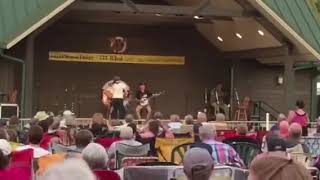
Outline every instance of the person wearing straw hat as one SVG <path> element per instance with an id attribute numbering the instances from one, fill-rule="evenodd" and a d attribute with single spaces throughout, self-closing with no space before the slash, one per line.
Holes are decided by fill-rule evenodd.
<path id="1" fill-rule="evenodd" d="M 49 118 L 49 115 L 44 111 L 38 111 L 34 117 L 34 119 L 38 119 L 36 120 L 41 121 L 48 119 L 46 118 Z"/>

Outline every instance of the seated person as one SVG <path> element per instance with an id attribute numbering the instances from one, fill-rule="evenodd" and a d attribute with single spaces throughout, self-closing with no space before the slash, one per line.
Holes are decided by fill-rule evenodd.
<path id="1" fill-rule="evenodd" d="M 225 124 L 225 115 L 221 113 L 217 113 L 216 116 L 216 121 L 214 122 L 210 122 L 213 123 L 215 126 L 217 131 L 218 130 L 228 130 L 229 128 L 227 124 L 226 122 Z"/>
<path id="2" fill-rule="evenodd" d="M 277 121 L 277 123 L 272 126 L 270 130 L 272 134 L 273 133 L 279 133 L 276 131 L 279 131 L 279 126 L 280 122 L 288 120 L 287 119 L 287 118 L 284 114 L 280 113 L 278 116 Z"/>
<path id="3" fill-rule="evenodd" d="M 255 139 L 247 135 L 248 131 L 248 128 L 246 124 L 239 124 L 236 130 L 236 134 L 237 133 L 235 137 L 227 138 L 222 141 L 225 143 L 230 144 L 234 142 L 244 142 L 251 143 L 257 145 L 258 145 L 258 141 Z"/>
<path id="4" fill-rule="evenodd" d="M 186 115 L 184 119 L 184 123 L 182 124 L 181 122 L 181 125 L 179 129 L 172 129 L 172 133 L 173 133 L 175 137 L 192 137 L 194 133 L 193 131 L 194 127 L 194 121 L 192 115 Z"/>
<path id="5" fill-rule="evenodd" d="M 130 124 L 134 123 L 134 116 L 131 114 L 127 114 L 125 117 L 125 119 L 124 124 L 122 121 L 114 120 L 110 121 L 112 122 L 112 129 L 116 131 L 120 131 L 121 128 L 129 126 L 127 125 Z"/>
<path id="6" fill-rule="evenodd" d="M 91 126 L 90 130 L 95 138 L 103 137 L 108 133 L 108 129 L 104 126 L 101 124 L 95 123 L 94 122 Z"/>
<path id="7" fill-rule="evenodd" d="M 170 115 L 170 122 L 168 124 L 169 129 L 173 130 L 174 129 L 179 129 L 181 127 L 182 123 L 181 123 L 179 115 L 175 114 L 171 114 L 173 115 Z"/>
<path id="8" fill-rule="evenodd" d="M 302 134 L 302 128 L 300 124 L 296 123 L 292 123 L 289 128 L 289 136 L 286 141 L 287 152 L 290 153 L 308 153 L 310 152 L 308 147 L 304 144 L 300 142 Z"/>
<path id="9" fill-rule="evenodd" d="M 280 137 L 277 135 L 272 135 L 272 134 L 266 137 L 266 139 L 267 151 L 260 154 L 256 156 L 252 162 L 262 158 L 264 157 L 268 157 L 272 156 L 273 158 L 274 156 L 277 157 L 288 158 L 288 155 L 286 151 L 286 144 L 285 140 Z"/>
<path id="10" fill-rule="evenodd" d="M 251 180 L 311 180 L 312 178 L 309 171 L 299 163 L 297 163 L 288 158 L 276 157 L 264 157 L 260 159 L 253 162 L 252 163 L 250 167 L 249 175 L 248 179 Z"/>
<path id="11" fill-rule="evenodd" d="M 89 143 L 82 151 L 82 157 L 87 163 L 91 170 L 106 169 L 107 169 L 108 156 L 104 147 L 99 144 L 95 143 Z"/>
<path id="12" fill-rule="evenodd" d="M 208 120 L 207 119 L 207 115 L 203 112 L 198 112 L 196 121 L 196 125 L 197 124 L 201 123 L 199 124 L 205 124 Z"/>
<path id="13" fill-rule="evenodd" d="M 105 124 L 105 120 L 103 114 L 101 113 L 94 113 L 92 117 L 92 123 L 95 124 L 102 124 L 100 125 Z"/>
<path id="14" fill-rule="evenodd" d="M 34 151 L 34 158 L 39 158 L 46 155 L 51 154 L 50 152 L 40 147 L 40 143 L 42 139 L 44 133 L 41 127 L 37 125 L 35 125 L 31 127 L 28 134 L 29 145 L 27 145 L 21 146 L 16 148 L 16 151 L 19 151 L 27 149 L 33 149 Z"/>
<path id="15" fill-rule="evenodd" d="M 289 123 L 286 121 L 281 121 L 279 124 L 279 129 L 278 133 L 280 134 L 278 134 L 280 137 L 285 139 L 286 138 L 289 136 Z"/>
<path id="16" fill-rule="evenodd" d="M 60 135 L 58 131 L 60 123 L 59 121 L 55 121 L 49 126 L 48 131 L 49 132 L 44 133 L 43 137 L 41 141 L 40 146 L 41 147 L 47 150 L 50 150 L 49 147 L 52 142 L 59 143 L 63 142 L 62 141 L 62 137 L 60 137 Z"/>
<path id="17" fill-rule="evenodd" d="M 138 134 L 139 138 L 145 139 L 156 138 L 158 136 L 164 136 L 169 135 L 167 136 L 173 135 L 171 131 L 167 128 L 161 124 L 160 120 L 150 120 L 145 127 L 141 129 L 140 133 Z"/>
<path id="18" fill-rule="evenodd" d="M 199 148 L 193 148 L 189 150 L 188 150 L 184 156 L 183 163 L 183 168 L 188 180 L 209 180 L 211 175 L 214 168 L 214 160 L 210 154 L 206 150 Z"/>
<path id="19" fill-rule="evenodd" d="M 4 139 L 0 139 L 0 179 L 3 180 L 18 180 L 22 179 L 29 180 L 33 179 L 31 177 L 28 178 L 30 175 L 30 169 L 15 167 L 14 168 L 10 167 L 10 162 L 12 154 L 12 149 L 8 141 Z"/>
<path id="20" fill-rule="evenodd" d="M 198 142 L 193 144 L 190 146 L 190 150 L 192 148 L 201 148 L 206 149 L 209 153 L 210 154 L 214 153 L 213 152 L 213 150 L 211 146 L 207 144 L 200 142 Z"/>
<path id="21" fill-rule="evenodd" d="M 49 168 L 39 179 L 44 180 L 96 180 L 95 176 L 86 163 L 86 162 L 80 159 L 72 158 L 65 160 L 50 167 Z"/>
<path id="22" fill-rule="evenodd" d="M 232 164 L 238 167 L 244 167 L 244 164 L 237 152 L 229 145 L 215 140 L 216 136 L 216 129 L 211 125 L 204 125 L 199 128 L 199 135 L 202 142 L 211 146 L 213 150 L 212 156 L 215 160 L 215 163 L 222 164 Z"/>
<path id="23" fill-rule="evenodd" d="M 184 118 L 184 125 L 193 125 L 194 124 L 194 120 L 193 116 L 189 114 L 190 115 L 186 115 Z"/>
<path id="24" fill-rule="evenodd" d="M 108 155 L 109 159 L 111 159 L 115 158 L 116 150 L 116 144 L 120 143 L 132 146 L 139 146 L 143 144 L 139 142 L 135 140 L 134 141 L 134 136 L 133 131 L 131 127 L 125 127 L 120 129 L 120 138 L 124 139 L 113 143 L 112 143 L 108 151 Z"/>
<path id="25" fill-rule="evenodd" d="M 10 156 L 12 152 L 12 149 L 8 141 L 4 139 L 0 139 L 0 171 L 3 170 L 9 166 L 10 160 Z"/>
<path id="26" fill-rule="evenodd" d="M 77 133 L 75 137 L 75 144 L 76 142 L 75 146 L 70 147 L 73 151 L 81 153 L 84 148 L 93 141 L 93 134 L 88 130 L 81 130 L 78 132 Z"/>
<path id="27" fill-rule="evenodd" d="M 135 137 L 136 137 L 137 131 L 137 125 L 133 122 L 128 124 L 127 123 L 127 127 L 128 127 L 132 128 L 134 136 Z"/>
<path id="28" fill-rule="evenodd" d="M 120 128 L 123 127 L 127 127 L 128 125 L 129 124 L 134 123 L 134 116 L 131 114 L 127 114 L 125 117 L 125 123 L 123 125 L 119 126 Z"/>
<path id="29" fill-rule="evenodd" d="M 48 116 L 48 118 L 44 120 L 40 120 L 37 124 L 38 125 L 41 127 L 42 127 L 43 131 L 46 132 L 47 132 L 49 128 L 52 124 L 54 122 L 53 117 Z"/>
<path id="30" fill-rule="evenodd" d="M 193 127 L 194 137 L 194 141 L 197 142 L 201 142 L 200 138 L 199 137 L 199 128 L 203 125 L 207 123 L 207 116 L 206 114 L 202 112 L 198 112 L 197 117 L 196 124 L 195 122 Z"/>

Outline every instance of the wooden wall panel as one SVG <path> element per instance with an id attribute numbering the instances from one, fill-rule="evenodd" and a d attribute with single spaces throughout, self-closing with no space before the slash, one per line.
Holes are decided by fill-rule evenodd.
<path id="1" fill-rule="evenodd" d="M 230 80 L 229 70 L 230 68 L 230 62 L 222 59 L 218 56 L 219 52 L 196 31 L 193 26 L 180 27 L 168 26 L 156 27 L 150 26 L 102 24 L 58 24 L 53 26 L 39 36 L 36 41 L 35 79 L 36 83 L 35 92 L 37 109 L 60 109 L 65 102 L 70 103 L 71 99 L 70 96 L 66 96 L 65 89 L 71 90 L 73 86 L 74 91 L 73 96 L 77 96 L 81 103 L 75 110 L 82 117 L 89 117 L 96 111 L 101 111 L 100 94 L 100 90 L 103 84 L 115 75 L 119 75 L 124 80 L 134 89 L 139 82 L 144 81 L 148 83 L 153 91 L 166 90 L 166 94 L 156 100 L 155 108 L 162 111 L 166 115 L 173 113 L 185 114 L 190 112 L 194 113 L 203 107 L 203 96 L 204 88 L 214 87 L 218 81 L 224 82 L 228 89 Z M 161 55 L 177 55 L 186 57 L 186 64 L 182 66 L 154 65 L 114 64 L 79 63 L 65 62 L 53 62 L 48 60 L 48 51 L 52 50 L 57 51 L 61 51 L 103 53 L 111 53 L 108 38 L 114 36 L 122 36 L 128 39 L 128 54 Z"/>

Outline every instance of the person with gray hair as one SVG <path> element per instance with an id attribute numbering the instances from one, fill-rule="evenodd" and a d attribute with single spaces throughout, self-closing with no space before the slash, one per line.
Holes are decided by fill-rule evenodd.
<path id="1" fill-rule="evenodd" d="M 131 114 L 127 114 L 125 117 L 125 123 L 128 124 L 135 122 L 134 121 L 134 116 Z"/>
<path id="2" fill-rule="evenodd" d="M 192 115 L 190 114 L 189 114 L 185 116 L 184 119 L 184 124 L 189 125 L 193 125 L 194 123 L 194 119 Z"/>
<path id="3" fill-rule="evenodd" d="M 279 131 L 279 126 L 280 122 L 288 120 L 287 119 L 287 117 L 282 113 L 280 113 L 277 118 L 277 123 L 272 126 L 270 130 L 272 133 L 272 134 L 280 132 Z"/>
<path id="4" fill-rule="evenodd" d="M 214 168 L 214 160 L 207 150 L 200 148 L 193 148 L 189 150 L 188 150 L 185 155 L 183 161 L 184 171 L 188 179 L 189 180 L 195 180 L 199 179 L 204 180 L 209 180 L 211 175 Z"/>
<path id="5" fill-rule="evenodd" d="M 203 123 L 207 122 L 207 115 L 203 112 L 198 112 L 197 117 L 197 123 Z"/>
<path id="6" fill-rule="evenodd" d="M 67 159 L 62 162 L 61 162 L 49 167 L 44 173 L 43 175 L 38 178 L 41 180 L 96 180 L 95 176 L 90 169 L 86 163 L 86 162 L 81 159 L 71 158 L 72 159 Z"/>
<path id="7" fill-rule="evenodd" d="M 142 145 L 141 143 L 135 140 L 134 139 L 133 129 L 130 127 L 124 127 L 120 129 L 120 137 L 122 140 L 112 143 L 108 151 L 108 153 L 109 159 L 113 159 L 115 157 L 116 149 L 116 144 L 120 143 L 123 144 L 131 146 L 138 146 Z"/>
<path id="8" fill-rule="evenodd" d="M 122 129 L 120 128 L 128 127 L 128 124 L 130 124 L 134 123 L 134 116 L 131 114 L 127 114 L 125 117 L 125 123 L 117 127 L 117 129 Z M 118 122 L 120 121 L 115 121 Z"/>
<path id="9" fill-rule="evenodd" d="M 72 149 L 76 152 L 77 152 L 81 153 L 84 148 L 93 141 L 93 135 L 91 131 L 87 130 L 83 129 L 85 130 L 80 130 L 80 131 L 76 133 L 75 138 L 75 146 L 72 147 Z"/>
<path id="10" fill-rule="evenodd" d="M 95 143 L 89 143 L 82 151 L 82 158 L 86 161 L 88 165 L 92 170 L 99 169 L 103 169 L 107 168 L 108 156 L 105 149 L 102 145 Z"/>
<path id="11" fill-rule="evenodd" d="M 199 129 L 199 136 L 202 142 L 211 146 L 213 150 L 212 156 L 216 161 L 216 163 L 223 164 L 230 164 L 234 165 L 238 167 L 244 167 L 244 163 L 243 162 L 236 151 L 229 145 L 215 140 L 216 136 L 216 129 L 214 125 L 212 124 L 208 124 L 201 126 Z"/>
<path id="12" fill-rule="evenodd" d="M 173 130 L 174 129 L 180 129 L 182 124 L 180 120 L 180 119 L 179 115 L 175 114 L 171 114 L 173 115 L 170 115 L 170 122 L 168 124 L 169 129 Z"/>
<path id="13" fill-rule="evenodd" d="M 225 122 L 225 118 L 226 119 L 224 114 L 220 113 L 217 113 L 216 116 L 216 121 L 212 122 L 212 124 L 213 122 L 217 130 L 225 130 L 229 129 L 227 123 Z"/>

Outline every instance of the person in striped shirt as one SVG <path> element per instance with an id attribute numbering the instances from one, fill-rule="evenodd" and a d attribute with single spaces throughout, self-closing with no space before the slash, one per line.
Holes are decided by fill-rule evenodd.
<path id="1" fill-rule="evenodd" d="M 204 125 L 199 128 L 199 135 L 202 142 L 211 146 L 213 151 L 212 154 L 216 164 L 231 165 L 233 165 L 239 167 L 245 167 L 244 163 L 243 162 L 237 152 L 229 145 L 215 140 L 216 134 L 216 130 L 214 125 L 210 124 L 207 125 Z"/>

